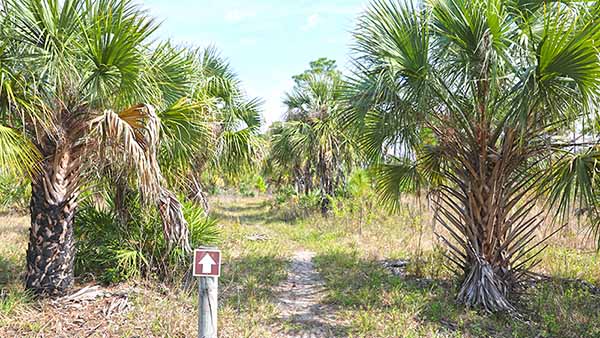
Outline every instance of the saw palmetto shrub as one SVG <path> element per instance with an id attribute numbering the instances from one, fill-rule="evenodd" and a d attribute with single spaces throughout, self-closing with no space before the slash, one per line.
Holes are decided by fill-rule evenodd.
<path id="1" fill-rule="evenodd" d="M 112 199 L 97 201 L 86 200 L 77 214 L 75 222 L 75 232 L 77 255 L 75 266 L 76 275 L 83 277 L 92 277 L 106 283 L 113 283 L 138 278 L 154 278 L 166 281 L 175 281 L 185 275 L 191 267 L 191 257 L 180 249 L 171 247 L 165 239 L 158 211 L 143 206 L 138 196 L 134 195 L 126 200 L 127 215 L 117 213 Z M 183 206 L 183 211 L 189 226 L 190 244 L 194 247 L 213 244 L 217 241 L 219 233 L 216 220 L 206 216 L 202 208 L 194 204 L 185 202 Z"/>

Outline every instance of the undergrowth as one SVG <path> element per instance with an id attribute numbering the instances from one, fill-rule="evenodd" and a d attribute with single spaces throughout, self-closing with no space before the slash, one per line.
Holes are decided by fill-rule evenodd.
<path id="1" fill-rule="evenodd" d="M 135 215 L 124 220 L 118 214 L 112 198 L 106 197 L 104 203 L 92 202 L 91 198 L 84 201 L 78 211 L 75 222 L 75 234 L 78 252 L 76 256 L 75 266 L 77 275 L 84 276 L 91 274 L 104 283 L 113 283 L 139 277 L 152 277 L 164 280 L 172 280 L 180 277 L 187 273 L 191 265 L 191 258 L 180 249 L 170 247 L 164 237 L 160 217 L 155 209 L 143 206 L 138 195 L 132 195 L 126 202 L 128 215 Z M 206 216 L 201 208 L 190 202 L 184 202 L 184 216 L 188 222 L 190 235 L 190 244 L 195 247 L 217 243 L 219 232 L 216 219 Z"/>
<path id="2" fill-rule="evenodd" d="M 0 212 L 6 212 L 10 211 L 19 213 L 25 211 L 28 205 L 29 201 L 31 188 L 28 179 L 22 178 L 12 175 L 0 173 Z"/>

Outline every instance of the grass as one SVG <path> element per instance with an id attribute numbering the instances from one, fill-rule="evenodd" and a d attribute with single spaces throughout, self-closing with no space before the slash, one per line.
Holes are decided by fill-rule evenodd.
<path id="1" fill-rule="evenodd" d="M 325 279 L 330 290 L 328 301 L 338 306 L 340 320 L 350 321 L 356 337 L 540 337 L 600 337 L 600 297 L 580 288 L 571 288 L 558 282 L 541 283 L 524 298 L 520 308 L 524 318 L 516 320 L 505 315 L 490 315 L 466 309 L 454 303 L 455 285 L 452 280 L 420 278 L 412 276 L 404 278 L 395 277 L 383 269 L 377 260 L 365 258 L 356 250 L 333 250 L 316 257 L 316 264 Z"/>
<path id="2" fill-rule="evenodd" d="M 48 300 L 37 301 L 26 295 L 21 282 L 24 271 L 24 261 L 27 244 L 28 219 L 24 216 L 0 217 L 0 286 L 4 293 L 0 299 L 0 337 L 73 336 L 88 336 L 133 337 L 194 337 L 197 333 L 197 290 L 193 287 L 188 292 L 167 287 L 158 281 L 142 280 L 106 287 L 109 292 L 128 292 L 130 307 L 129 312 L 105 318 L 100 313 L 110 305 L 102 301 L 87 304 L 76 312 L 53 304 Z M 271 290 L 286 277 L 285 269 L 290 251 L 283 240 L 251 241 L 245 237 L 258 233 L 263 233 L 266 228 L 249 223 L 244 218 L 240 219 L 234 215 L 245 215 L 243 211 L 236 210 L 228 214 L 229 202 L 225 200 L 225 205 L 221 208 L 217 202 L 214 213 L 221 212 L 223 237 L 220 247 L 223 251 L 223 274 L 219 282 L 220 292 L 220 329 L 222 337 L 264 337 L 278 325 L 275 321 L 277 313 Z M 73 327 L 74 322 L 85 321 L 81 326 Z M 248 202 L 249 208 L 261 207 Z M 103 323 L 99 328 L 94 327 L 99 323 Z"/>
<path id="3" fill-rule="evenodd" d="M 391 216 L 373 211 L 359 234 L 356 217 L 340 212 L 337 216 L 324 219 L 317 215 L 291 221 L 282 216 L 267 197 L 222 196 L 212 201 L 212 214 L 220 219 L 223 237 L 219 246 L 223 252 L 223 273 L 219 282 L 220 294 L 219 324 L 221 337 L 273 337 L 289 328 L 278 317 L 276 288 L 286 277 L 286 267 L 295 250 L 303 249 L 316 252 L 315 265 L 325 281 L 327 290 L 326 301 L 348 337 L 600 337 L 600 296 L 592 293 L 576 279 L 597 285 L 600 280 L 600 263 L 593 244 L 577 224 L 571 224 L 550 242 L 537 271 L 554 277 L 529 289 L 518 304 L 522 318 L 517 319 L 502 315 L 490 315 L 458 306 L 454 302 L 456 282 L 443 264 L 443 251 L 432 232 L 430 213 L 408 198 L 400 215 Z M 187 291 L 163 285 L 158 281 L 139 280 L 105 287 L 110 291 L 129 294 L 129 310 L 106 318 L 101 312 L 109 306 L 110 299 L 97 300 L 76 309 L 62 307 L 45 300 L 34 300 L 25 293 L 21 284 L 27 238 L 27 217 L 5 216 L 0 219 L 0 281 L 3 292 L 0 305 L 0 337 L 68 336 L 155 337 L 196 337 L 196 288 Z M 392 276 L 380 263 L 386 259 L 405 259 L 409 261 L 405 277 Z M 255 240 L 256 235 L 262 235 L 267 240 Z"/>

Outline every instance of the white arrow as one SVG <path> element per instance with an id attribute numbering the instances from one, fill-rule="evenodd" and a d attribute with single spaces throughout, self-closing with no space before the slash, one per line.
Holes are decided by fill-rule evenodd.
<path id="1" fill-rule="evenodd" d="M 202 273 L 205 274 L 210 274 L 212 270 L 212 265 L 215 265 L 216 263 L 208 253 L 200 260 L 199 264 L 202 265 Z"/>

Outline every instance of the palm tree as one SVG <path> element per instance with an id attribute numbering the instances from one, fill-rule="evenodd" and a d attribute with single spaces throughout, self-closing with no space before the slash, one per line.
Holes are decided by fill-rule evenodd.
<path id="1" fill-rule="evenodd" d="M 413 3 L 390 0 L 375 0 L 361 17 L 354 33 L 356 70 L 348 96 L 351 108 L 346 115 L 346 124 L 358 126 L 357 138 L 361 148 L 377 169 L 379 191 L 383 199 L 394 207 L 398 205 L 398 197 L 403 191 L 430 189 L 436 210 L 436 220 L 447 229 L 443 241 L 449 246 L 448 254 L 462 280 L 457 300 L 470 306 L 479 306 L 491 311 L 514 310 L 509 298 L 535 264 L 540 242 L 535 239 L 535 230 L 543 223 L 543 214 L 533 212 L 536 202 L 549 196 L 548 202 L 564 212 L 570 199 L 592 200 L 584 195 L 592 189 L 591 183 L 581 178 L 598 169 L 592 158 L 597 158 L 597 150 L 591 157 L 569 136 L 568 129 L 585 121 L 593 114 L 600 94 L 600 62 L 598 58 L 600 43 L 600 10 L 597 3 L 494 0 L 434 0 L 423 3 Z M 585 153 L 587 161 L 573 162 L 573 157 L 581 160 Z M 595 140 L 586 144 L 598 146 Z"/>
<path id="2" fill-rule="evenodd" d="M 35 148 L 28 152 L 8 152 L 9 163 L 14 162 L 14 153 L 31 162 L 37 152 L 41 158 L 32 179 L 30 243 L 27 252 L 26 286 L 37 294 L 58 295 L 65 293 L 73 284 L 73 220 L 82 186 L 109 167 L 126 168 L 132 173 L 145 201 L 156 206 L 162 218 L 165 238 L 188 251 L 187 227 L 179 201 L 167 187 L 172 173 L 189 164 L 213 137 L 214 125 L 218 123 L 220 102 L 205 89 L 205 77 L 200 71 L 202 62 L 198 52 L 178 49 L 167 43 L 154 44 L 151 36 L 158 26 L 140 7 L 130 0 L 5 0 L 1 2 L 0 55 L 0 122 L 22 133 Z M 128 175 L 119 174 L 116 179 L 128 181 Z M 160 167 L 159 161 L 168 161 L 169 165 Z"/>
<path id="3" fill-rule="evenodd" d="M 192 150 L 180 153 L 174 158 L 168 155 L 164 162 L 169 163 L 180 163 L 176 167 L 188 179 L 180 181 L 181 175 L 175 175 L 175 182 L 185 182 L 181 188 L 190 192 L 190 196 L 204 206 L 206 213 L 208 209 L 208 201 L 205 194 L 201 177 L 204 172 L 213 172 L 218 175 L 226 175 L 232 177 L 236 177 L 252 167 L 263 157 L 264 142 L 259 136 L 262 120 L 261 111 L 262 101 L 257 98 L 249 98 L 243 90 L 241 82 L 229 64 L 213 46 L 203 49 L 194 51 L 192 55 L 195 61 L 193 73 L 197 79 L 194 83 L 193 92 L 194 102 L 202 102 L 204 106 L 203 115 L 197 121 L 201 122 L 201 126 L 208 127 L 208 134 L 201 127 L 196 135 L 192 135 L 193 140 L 202 141 L 199 147 L 182 147 L 178 145 L 166 147 L 168 153 L 173 149 L 183 149 Z M 180 143 L 181 138 L 178 133 L 174 133 L 174 140 Z M 190 142 L 183 140 L 186 144 Z"/>
<path id="4" fill-rule="evenodd" d="M 344 182 L 345 173 L 352 162 L 352 147 L 345 131 L 339 128 L 338 116 L 341 109 L 341 97 L 343 85 L 340 73 L 333 68 L 330 72 L 309 72 L 295 77 L 297 84 L 293 91 L 287 94 L 284 102 L 288 109 L 284 123 L 271 131 L 272 145 L 271 155 L 274 161 L 279 165 L 287 168 L 295 179 L 296 185 L 307 193 L 318 187 L 321 194 L 321 209 L 324 214 L 329 210 L 329 196 L 333 196 L 337 187 Z"/>

